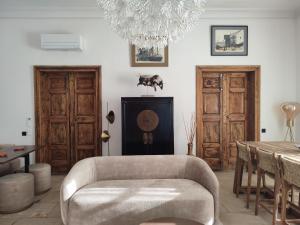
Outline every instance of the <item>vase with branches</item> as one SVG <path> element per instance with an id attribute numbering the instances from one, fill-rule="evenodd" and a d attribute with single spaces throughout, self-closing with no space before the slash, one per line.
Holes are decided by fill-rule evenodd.
<path id="1" fill-rule="evenodd" d="M 188 144 L 187 142 L 188 147 L 187 154 L 188 155 L 193 155 L 193 142 L 195 137 L 196 129 L 196 118 L 195 113 L 192 113 L 192 114 L 189 120 L 187 121 L 183 118 L 185 129 L 186 136 Z"/>

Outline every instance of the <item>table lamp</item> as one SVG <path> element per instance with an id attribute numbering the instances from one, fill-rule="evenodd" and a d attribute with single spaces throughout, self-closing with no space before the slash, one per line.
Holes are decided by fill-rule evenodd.
<path id="1" fill-rule="evenodd" d="M 299 114 L 300 110 L 300 103 L 294 102 L 286 102 L 282 104 L 281 105 L 281 110 L 285 113 L 287 130 L 285 136 L 285 140 L 284 138 L 285 142 L 289 136 L 290 142 L 294 142 L 295 140 L 293 128 L 294 126 L 294 121 L 297 115 Z"/>

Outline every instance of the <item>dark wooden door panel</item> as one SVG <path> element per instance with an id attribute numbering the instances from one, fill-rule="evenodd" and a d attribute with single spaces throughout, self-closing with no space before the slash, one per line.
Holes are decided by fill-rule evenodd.
<path id="1" fill-rule="evenodd" d="M 97 154 L 98 143 L 99 135 L 97 127 L 97 111 L 97 103 L 98 99 L 96 94 L 96 90 L 97 78 L 95 74 L 90 72 L 82 72 L 78 73 L 74 73 L 72 79 L 74 79 L 75 86 L 73 95 L 75 100 L 74 103 L 75 105 L 73 114 L 74 126 L 74 150 L 75 154 L 74 158 L 75 162 L 76 162 L 84 158 L 90 157 Z"/>
<path id="2" fill-rule="evenodd" d="M 226 167 L 234 167 L 236 158 L 237 151 L 236 146 L 236 141 L 242 141 L 247 140 L 247 78 L 247 73 L 231 73 L 224 76 L 224 89 L 226 101 L 226 107 L 224 111 L 225 114 L 224 117 L 226 141 L 225 151 L 226 153 L 225 157 L 226 161 Z"/>
<path id="3" fill-rule="evenodd" d="M 202 134 L 199 140 L 200 149 L 201 155 L 209 164 L 213 169 L 222 169 L 222 103 L 222 76 L 217 73 L 210 73 L 208 74 L 203 74 L 203 83 L 201 84 L 202 88 L 201 94 L 202 98 L 201 116 L 200 127 L 200 131 Z"/>
<path id="4" fill-rule="evenodd" d="M 55 173 L 66 173 L 71 167 L 76 162 L 87 157 L 95 156 L 101 154 L 99 142 L 99 131 L 101 131 L 101 126 L 100 75 L 99 67 L 35 67 L 35 83 L 36 123 L 36 144 L 43 147 L 37 153 L 37 162 L 46 162 L 52 165 L 52 171 Z"/>
<path id="5" fill-rule="evenodd" d="M 49 139 L 47 145 L 47 155 L 48 161 L 52 166 L 52 171 L 67 171 L 70 167 L 70 145 L 69 138 L 70 140 L 69 119 L 69 90 L 68 92 L 69 84 L 68 74 L 65 71 L 60 73 L 54 73 L 56 74 L 48 73 L 46 75 L 48 84 L 48 88 L 43 90 L 49 97 L 49 102 L 44 102 L 44 104 L 49 104 L 48 125 L 48 132 Z"/>

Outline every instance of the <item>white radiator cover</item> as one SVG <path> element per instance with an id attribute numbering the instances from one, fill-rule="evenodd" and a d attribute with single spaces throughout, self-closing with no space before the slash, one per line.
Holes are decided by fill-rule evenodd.
<path id="1" fill-rule="evenodd" d="M 84 48 L 84 43 L 83 39 L 80 35 L 72 34 L 41 34 L 41 47 L 42 49 L 51 50 L 78 50 L 82 51 Z"/>

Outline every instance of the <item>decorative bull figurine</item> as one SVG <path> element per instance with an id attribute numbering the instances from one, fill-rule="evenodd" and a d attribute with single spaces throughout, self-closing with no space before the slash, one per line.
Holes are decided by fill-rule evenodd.
<path id="1" fill-rule="evenodd" d="M 157 86 L 160 87 L 161 91 L 163 88 L 163 81 L 159 75 L 140 75 L 139 80 L 139 84 L 138 82 L 137 86 L 141 85 L 153 87 L 155 91 L 157 90 Z"/>

